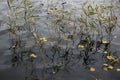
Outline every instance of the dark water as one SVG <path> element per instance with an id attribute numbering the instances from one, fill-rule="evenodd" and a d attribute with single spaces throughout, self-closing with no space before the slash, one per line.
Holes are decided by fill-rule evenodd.
<path id="1" fill-rule="evenodd" d="M 56 47 L 51 45 L 53 45 L 53 40 L 57 40 L 53 37 L 49 36 L 49 34 L 46 26 L 38 28 L 43 35 L 44 36 L 48 38 L 49 44 L 45 44 L 45 46 L 39 48 L 39 45 L 34 46 L 36 47 L 32 47 L 34 44 L 34 40 L 32 36 L 31 38 L 31 33 L 30 33 L 26 31 L 20 32 L 24 34 L 21 40 L 19 38 L 14 38 L 14 36 L 11 37 L 9 32 L 7 28 L 7 12 L 8 8 L 7 4 L 4 0 L 0 0 L 0 10 L 2 10 L 2 12 L 0 12 L 0 57 L 0 80 L 120 80 L 120 72 L 118 72 L 116 71 L 116 67 L 120 67 L 120 60 L 116 63 L 115 64 L 115 69 L 106 71 L 104 70 L 103 69 L 103 65 L 105 62 L 109 64 L 113 64 L 111 62 L 107 61 L 105 61 L 104 56 L 102 53 L 104 47 L 105 47 L 102 43 L 99 51 L 94 54 L 90 53 L 92 52 L 88 53 L 91 54 L 89 56 L 84 54 L 85 53 L 87 53 L 87 50 L 81 49 L 76 48 L 78 47 L 72 48 L 66 48 L 66 42 L 63 40 L 61 40 L 60 45 Z M 110 45 L 111 47 L 111 52 L 115 52 L 114 56 L 117 56 L 119 60 L 120 58 L 120 54 L 119 56 L 120 50 L 120 29 L 118 26 L 114 31 L 112 37 L 112 41 Z M 67 1 L 69 5 L 67 6 L 71 6 L 78 8 L 78 10 L 80 6 L 79 6 L 82 2 L 82 0 L 81 1 L 77 0 L 69 0 L 71 1 Z M 11 45 L 15 45 L 13 44 L 17 42 L 21 42 L 21 46 L 25 46 L 20 49 L 10 49 Z M 35 53 L 37 56 L 37 58 L 33 59 L 34 58 L 30 58 L 29 53 Z M 103 0 L 105 1 L 101 0 L 100 1 L 96 1 L 97 3 L 98 4 L 102 3 L 109 4 L 109 1 Z M 43 22 L 47 19 L 45 18 L 44 20 L 44 16 L 47 16 L 43 14 L 42 16 L 43 20 L 40 25 L 44 25 L 44 23 Z M 16 53 L 22 53 L 22 59 L 17 56 L 16 58 Z M 89 71 L 90 66 L 95 68 L 95 71 L 93 72 Z M 118 1 L 113 2 L 117 5 L 119 5 Z M 78 42 L 75 36 L 75 45 Z M 98 43 L 96 42 L 92 41 L 95 43 L 94 46 Z M 118 18 L 118 23 L 119 21 L 119 16 Z M 54 29 L 52 32 L 54 33 Z M 44 10 L 47 8 L 43 9 Z M 35 0 L 37 1 L 39 0 Z"/>

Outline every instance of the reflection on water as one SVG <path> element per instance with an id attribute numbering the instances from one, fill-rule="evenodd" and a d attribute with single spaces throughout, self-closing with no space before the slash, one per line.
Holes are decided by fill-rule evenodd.
<path id="1" fill-rule="evenodd" d="M 7 63 L 11 65 L 7 71 L 10 69 L 10 74 L 5 71 L 2 73 L 8 76 L 10 75 L 14 76 L 9 80 L 66 80 L 74 80 L 72 79 L 81 80 L 99 80 L 110 79 L 119 80 L 120 76 L 110 75 L 113 73 L 118 75 L 120 71 L 120 57 L 119 52 L 113 44 L 114 39 L 113 35 L 115 31 L 119 25 L 117 22 L 119 17 L 119 13 L 115 13 L 119 8 L 118 6 L 114 8 L 114 4 L 111 3 L 107 5 L 100 5 L 92 6 L 97 3 L 90 2 L 92 3 L 86 2 L 81 4 L 81 9 L 77 12 L 65 2 L 56 3 L 52 3 L 48 4 L 46 10 L 46 4 L 41 3 L 37 4 L 36 0 L 35 3 L 25 0 L 16 0 L 18 1 L 13 0 L 13 2 L 8 0 L 7 4 L 9 8 L 8 13 L 8 17 L 7 21 L 8 29 L 1 32 L 0 34 L 2 37 L 1 42 L 5 43 L 7 46 L 11 46 L 5 51 L 9 51 L 6 55 L 10 57 L 5 57 L 3 58 L 9 61 L 5 63 Z M 4 42 L 4 38 L 8 40 Z M 1 77 L 7 80 L 7 78 Z M 73 1 L 73 3 L 75 2 L 77 1 Z M 0 63 L 4 63 L 1 61 Z M 11 75 L 13 74 L 16 76 Z"/>

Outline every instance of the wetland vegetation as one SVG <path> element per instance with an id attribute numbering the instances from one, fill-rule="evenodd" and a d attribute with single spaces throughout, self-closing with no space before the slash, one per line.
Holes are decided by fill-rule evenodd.
<path id="1" fill-rule="evenodd" d="M 10 45 L 9 49 L 12 54 L 11 57 L 11 66 L 15 68 L 16 68 L 22 65 L 21 69 L 22 68 L 26 70 L 24 70 L 25 75 L 24 76 L 24 80 L 62 80 L 64 79 L 58 77 L 58 74 L 62 72 L 60 71 L 64 71 L 67 73 L 71 73 L 72 71 L 72 67 L 85 69 L 91 72 L 96 72 L 98 67 L 103 71 L 109 71 L 113 70 L 117 72 L 120 72 L 120 58 L 119 51 L 116 51 L 112 49 L 112 40 L 114 39 L 113 32 L 118 28 L 119 28 L 118 20 L 120 15 L 120 13 L 116 13 L 116 12 L 120 7 L 111 3 L 107 5 L 101 4 L 95 4 L 94 1 L 91 3 L 87 2 L 83 2 L 80 9 L 76 9 L 71 7 L 67 7 L 67 2 L 50 3 L 50 4 L 45 5 L 45 4 L 41 2 L 37 5 L 34 4 L 37 3 L 33 0 L 7 0 L 7 4 L 9 8 L 8 12 L 7 27 L 8 25 L 9 39 Z M 93 79 L 94 80 L 105 80 L 98 77 L 92 75 Z M 47 6 L 46 10 L 42 7 Z M 40 71 L 36 69 L 39 67 Z"/>

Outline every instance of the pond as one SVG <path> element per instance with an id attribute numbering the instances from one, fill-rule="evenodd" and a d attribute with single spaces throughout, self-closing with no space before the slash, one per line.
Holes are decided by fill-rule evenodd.
<path id="1" fill-rule="evenodd" d="M 120 47 L 120 8 L 119 4 L 120 4 L 119 0 L 0 0 L 0 54 L 1 52 L 0 61 L 0 79 L 3 80 L 119 80 L 120 78 Z"/>

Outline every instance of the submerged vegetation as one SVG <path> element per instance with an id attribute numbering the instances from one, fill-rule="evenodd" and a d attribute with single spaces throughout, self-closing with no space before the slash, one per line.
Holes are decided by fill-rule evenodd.
<path id="1" fill-rule="evenodd" d="M 36 74 L 36 64 L 40 64 L 39 68 L 40 67 L 42 67 L 42 71 L 41 72 L 42 76 L 42 80 L 46 79 L 46 75 L 44 74 L 48 74 L 51 76 L 51 80 L 53 80 L 53 76 L 60 72 L 61 70 L 65 70 L 69 72 L 68 67 L 77 65 L 81 65 L 85 68 L 92 72 L 96 71 L 96 68 L 93 66 L 98 62 L 99 62 L 98 56 L 102 56 L 101 60 L 103 64 L 101 67 L 104 71 L 113 70 L 120 71 L 120 67 L 119 62 L 120 62 L 120 58 L 117 52 L 117 51 L 112 52 L 111 43 L 113 38 L 112 36 L 112 32 L 119 26 L 117 22 L 119 14 L 115 13 L 116 9 L 118 9 L 118 7 L 111 3 L 112 4 L 107 5 L 101 4 L 96 5 L 88 2 L 84 2 L 82 5 L 81 9 L 76 14 L 77 10 L 72 8 L 71 9 L 66 7 L 67 3 L 66 2 L 58 3 L 53 3 L 49 4 L 46 10 L 43 9 L 44 5 L 41 1 L 36 7 L 35 4 L 36 2 L 28 0 L 7 0 L 8 5 L 9 9 L 8 16 L 8 28 L 10 40 L 11 45 L 9 49 L 11 50 L 12 56 L 12 65 L 15 67 L 19 66 L 19 64 L 23 63 L 26 69 L 25 74 L 26 72 L 25 79 L 26 80 L 39 80 L 38 75 L 40 74 Z M 43 30 L 47 31 L 46 32 L 45 34 Z M 42 16 L 43 12 L 45 14 Z M 46 34 L 49 36 L 44 36 Z"/>

